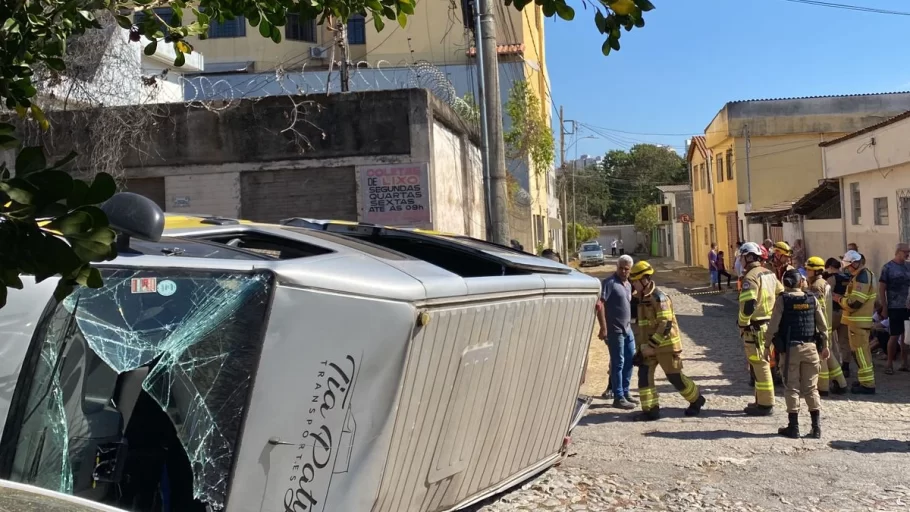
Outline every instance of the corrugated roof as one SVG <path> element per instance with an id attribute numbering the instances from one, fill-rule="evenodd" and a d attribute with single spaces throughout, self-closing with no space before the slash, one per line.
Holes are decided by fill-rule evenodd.
<path id="1" fill-rule="evenodd" d="M 832 140 L 823 142 L 818 145 L 821 147 L 826 147 L 845 141 L 876 130 L 885 126 L 910 118 L 910 111 L 908 111 L 876 124 L 857 131 Z"/>
<path id="2" fill-rule="evenodd" d="M 683 192 L 691 190 L 690 185 L 665 185 L 663 186 L 658 186 L 656 187 L 659 191 L 671 193 L 676 192 Z"/>
<path id="3" fill-rule="evenodd" d="M 705 160 L 708 160 L 708 152 L 706 144 L 706 140 L 705 136 L 701 135 L 695 135 L 690 139 L 689 148 L 687 148 L 687 160 L 691 160 L 691 150 L 693 146 L 697 147 L 699 151 L 702 155 Z"/>
<path id="4" fill-rule="evenodd" d="M 762 102 L 773 101 L 796 100 L 815 99 L 830 98 L 843 98 L 852 97 L 875 96 L 906 94 L 910 94 L 910 91 L 896 91 L 894 92 L 870 93 L 847 94 L 843 95 L 826 95 L 814 96 L 792 97 L 771 98 L 757 99 L 750 99 L 730 101 L 728 104 L 744 103 L 751 102 Z"/>
<path id="5" fill-rule="evenodd" d="M 523 44 L 497 44 L 497 53 L 500 55 L 519 55 L 523 54 L 525 48 Z M 471 46 L 467 51 L 466 49 L 466 55 L 471 57 L 475 56 L 477 51 L 475 46 Z"/>
<path id="6" fill-rule="evenodd" d="M 840 190 L 839 185 L 839 180 L 833 179 L 821 180 L 819 185 L 794 203 L 792 208 L 794 213 L 802 215 L 810 214 L 836 197 L 839 197 Z"/>
<path id="7" fill-rule="evenodd" d="M 747 212 L 744 216 L 755 216 L 781 213 L 789 211 L 794 205 L 795 201 L 794 200 L 781 202 Z"/>

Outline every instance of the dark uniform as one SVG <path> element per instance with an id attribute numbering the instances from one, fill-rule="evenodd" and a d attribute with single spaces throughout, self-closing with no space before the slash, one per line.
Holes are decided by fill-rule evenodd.
<path id="1" fill-rule="evenodd" d="M 775 303 L 768 329 L 769 334 L 773 334 L 773 344 L 782 357 L 786 404 L 789 417 L 789 426 L 781 429 L 779 433 L 788 437 L 798 437 L 798 418 L 800 407 L 800 396 L 805 400 L 812 419 L 812 437 L 820 437 L 819 414 L 821 403 L 818 387 L 818 381 L 820 369 L 820 354 L 828 345 L 827 335 L 828 329 L 824 311 L 820 308 L 816 297 L 799 289 L 801 279 L 793 269 L 785 275 L 790 281 L 784 293 L 780 295 Z"/>
<path id="2" fill-rule="evenodd" d="M 833 350 L 837 351 L 836 357 L 842 364 L 844 376 L 850 378 L 850 360 L 852 357 L 852 351 L 849 344 L 848 327 L 847 322 L 842 322 L 843 310 L 839 303 L 833 302 L 833 309 L 831 330 L 835 334 L 837 341 L 836 345 L 831 339 L 829 341 Z M 838 272 L 828 276 L 827 281 L 831 288 L 832 294 L 844 296 L 851 277 L 848 273 Z"/>

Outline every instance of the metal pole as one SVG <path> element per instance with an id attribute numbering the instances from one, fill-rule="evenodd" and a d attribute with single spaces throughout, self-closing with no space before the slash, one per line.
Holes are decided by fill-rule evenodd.
<path id="1" fill-rule="evenodd" d="M 341 83 L 341 92 L 349 92 L 349 65 L 350 61 L 349 54 L 347 28 L 347 23 L 340 20 L 338 22 L 338 32 L 340 36 L 340 40 L 339 44 L 342 56 L 340 73 Z"/>
<path id="2" fill-rule="evenodd" d="M 752 202 L 751 185 L 750 160 L 750 152 L 751 146 L 750 135 L 748 125 L 744 126 L 746 142 L 746 166 L 747 188 L 747 201 L 746 212 L 751 211 Z"/>
<path id="3" fill-rule="evenodd" d="M 478 86 L 478 101 L 480 117 L 479 121 L 481 132 L 481 157 L 485 192 L 486 220 L 486 237 L 490 238 L 492 231 L 492 207 L 490 181 L 489 135 L 487 122 L 485 101 L 486 79 L 484 71 L 484 54 L 479 49 L 480 36 L 482 32 L 480 12 L 475 2 L 470 2 L 474 13 L 475 35 L 475 46 L 477 50 Z"/>
<path id="4" fill-rule="evenodd" d="M 489 240 L 502 245 L 509 245 L 511 239 L 509 222 L 508 201 L 508 187 L 506 170 L 502 120 L 502 104 L 500 96 L 498 57 L 496 38 L 496 27 L 491 0 L 478 0 L 480 8 L 480 37 L 481 47 L 477 53 L 483 53 L 483 64 L 485 80 L 484 96 L 485 108 L 484 114 L 486 118 L 488 133 L 490 174 L 490 194 L 492 226 L 492 233 L 488 234 Z"/>
<path id="5" fill-rule="evenodd" d="M 562 251 L 567 263 L 569 258 L 568 249 L 568 229 L 567 192 L 565 156 L 565 137 L 563 107 L 560 105 L 559 114 L 560 144 L 560 169 L 562 172 L 561 186 L 562 190 L 562 205 L 561 210 L 563 234 L 563 247 Z"/>

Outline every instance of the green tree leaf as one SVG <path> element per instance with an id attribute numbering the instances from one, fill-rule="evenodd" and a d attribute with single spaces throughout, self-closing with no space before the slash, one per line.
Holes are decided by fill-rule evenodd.
<path id="1" fill-rule="evenodd" d="M 154 55 L 157 51 L 157 44 L 158 44 L 157 40 L 152 40 L 150 43 L 145 46 L 144 50 L 144 54 L 148 56 Z"/>
<path id="2" fill-rule="evenodd" d="M 43 148 L 39 146 L 30 146 L 22 149 L 16 159 L 16 177 L 24 177 L 30 173 L 38 171 L 43 169 L 47 166 Z"/>
<path id="3" fill-rule="evenodd" d="M 569 6 L 562 2 L 556 3 L 556 9 L 558 16 L 564 20 L 568 21 L 572 21 L 575 16 L 575 12 L 573 8 Z"/>
<path id="4" fill-rule="evenodd" d="M 106 173 L 99 173 L 94 179 L 85 197 L 84 204 L 100 204 L 107 200 L 116 193 L 116 183 L 112 176 Z"/>

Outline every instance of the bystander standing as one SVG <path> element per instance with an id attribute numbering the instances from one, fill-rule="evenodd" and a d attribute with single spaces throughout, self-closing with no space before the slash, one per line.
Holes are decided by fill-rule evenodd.
<path id="1" fill-rule="evenodd" d="M 902 363 L 900 371 L 908 372 L 908 350 L 900 345 L 900 339 L 905 333 L 905 321 L 910 319 L 906 305 L 908 294 L 910 290 L 910 264 L 907 260 L 910 255 L 910 246 L 906 243 L 899 243 L 896 247 L 896 251 L 893 259 L 885 264 L 881 270 L 879 282 L 879 295 L 882 306 L 881 318 L 889 320 L 888 326 L 890 336 L 887 343 L 887 362 L 884 374 L 894 374 L 893 364 L 900 350 Z"/>
<path id="2" fill-rule="evenodd" d="M 631 410 L 635 408 L 637 402 L 631 398 L 630 388 L 634 357 L 636 349 L 635 340 L 631 325 L 631 307 L 632 289 L 628 279 L 633 263 L 632 257 L 623 254 L 618 260 L 615 273 L 603 281 L 601 300 L 604 306 L 598 309 L 599 337 L 606 342 L 610 357 L 610 387 L 613 391 L 614 407 Z M 608 399 L 608 392 L 605 390 L 603 397 Z"/>

